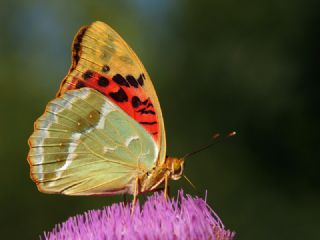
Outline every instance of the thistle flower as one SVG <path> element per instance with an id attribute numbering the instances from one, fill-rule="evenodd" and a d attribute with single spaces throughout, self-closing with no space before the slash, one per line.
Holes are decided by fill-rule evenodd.
<path id="1" fill-rule="evenodd" d="M 206 200 L 188 195 L 184 195 L 182 190 L 180 190 L 177 198 L 166 201 L 162 193 L 155 193 L 147 199 L 143 206 L 137 204 L 133 213 L 131 216 L 131 205 L 122 203 L 114 204 L 101 210 L 92 210 L 80 215 L 74 217 L 70 217 L 66 222 L 56 225 L 52 231 L 44 233 L 43 239 L 51 240 L 62 239 L 91 239 L 98 240 L 102 239 L 106 240 L 113 239 L 194 239 L 231 240 L 234 238 L 235 233 L 225 229 L 223 224 L 219 218 L 211 208 L 207 205 Z"/>

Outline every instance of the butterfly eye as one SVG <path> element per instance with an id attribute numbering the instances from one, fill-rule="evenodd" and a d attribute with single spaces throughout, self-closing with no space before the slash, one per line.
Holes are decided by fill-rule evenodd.
<path id="1" fill-rule="evenodd" d="M 182 167 L 181 162 L 179 161 L 174 161 L 173 166 L 173 173 L 174 175 L 179 174 L 181 173 Z"/>
<path id="2" fill-rule="evenodd" d="M 172 160 L 171 171 L 171 175 L 172 173 L 171 177 L 173 180 L 177 180 L 180 179 L 183 173 L 183 168 L 184 160 L 182 159 L 175 158 Z"/>

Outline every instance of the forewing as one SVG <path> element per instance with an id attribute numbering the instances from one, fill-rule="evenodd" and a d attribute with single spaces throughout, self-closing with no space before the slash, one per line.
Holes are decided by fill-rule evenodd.
<path id="1" fill-rule="evenodd" d="M 106 24 L 98 21 L 93 23 L 89 26 L 81 28 L 74 38 L 72 56 L 72 64 L 68 74 L 63 81 L 59 90 L 58 96 L 71 89 L 78 89 L 84 87 L 94 88 L 103 94 L 144 127 L 150 135 L 152 135 L 160 151 L 158 163 L 163 162 L 165 158 L 166 144 L 165 132 L 162 114 L 158 99 L 152 83 L 148 74 L 138 57 L 122 38 L 110 27 Z"/>
<path id="2" fill-rule="evenodd" d="M 96 90 L 88 88 L 69 91 L 48 104 L 45 112 L 35 123 L 35 129 L 29 140 L 30 150 L 28 156 L 28 160 L 31 167 L 31 177 L 36 183 L 40 191 L 50 193 L 61 193 L 69 195 L 75 195 L 110 194 L 124 192 L 132 193 L 135 178 L 149 170 L 155 166 L 159 151 L 151 135 L 147 133 L 145 129 L 113 103 Z"/>

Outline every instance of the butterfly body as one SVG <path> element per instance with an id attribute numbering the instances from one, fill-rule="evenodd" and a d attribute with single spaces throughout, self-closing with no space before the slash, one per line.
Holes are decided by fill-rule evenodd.
<path id="1" fill-rule="evenodd" d="M 141 179 L 141 190 L 142 192 L 155 190 L 161 183 L 169 179 L 177 180 L 181 178 L 183 172 L 184 160 L 184 159 L 177 158 L 171 157 L 166 157 L 165 161 L 162 166 L 157 166 L 149 172 L 148 173 L 143 175 Z"/>
<path id="2" fill-rule="evenodd" d="M 73 40 L 72 63 L 68 74 L 64 79 L 57 94 L 57 98 L 49 102 L 44 113 L 34 124 L 34 131 L 29 140 L 30 150 L 28 156 L 31 177 L 40 191 L 48 193 L 59 193 L 69 195 L 110 195 L 124 193 L 129 193 L 135 196 L 142 192 L 151 191 L 157 188 L 163 182 L 167 185 L 168 179 L 179 179 L 183 170 L 183 159 L 166 157 L 166 143 L 164 125 L 160 105 L 149 76 L 139 59 L 132 50 L 116 32 L 103 22 L 95 22 L 89 26 L 81 28 Z"/>

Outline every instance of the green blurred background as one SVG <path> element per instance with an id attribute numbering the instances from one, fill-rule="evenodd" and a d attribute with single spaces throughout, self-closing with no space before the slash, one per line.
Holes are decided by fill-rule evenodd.
<path id="1" fill-rule="evenodd" d="M 42 113 L 47 102 L 53 98 L 70 65 L 72 39 L 79 28 L 96 20 L 106 21 L 127 41 L 140 57 L 152 78 L 161 102 L 166 126 L 169 155 L 181 156 L 207 142 L 214 132 L 226 133 L 232 130 L 239 132 L 237 136 L 187 160 L 185 172 L 198 188 L 198 193 L 183 180 L 172 183 L 173 192 L 180 188 L 191 194 L 203 195 L 207 188 L 209 204 L 217 211 L 227 228 L 237 231 L 237 239 L 320 239 L 319 202 L 320 198 L 319 163 L 320 156 L 319 135 L 320 15 L 320 1 L 286 0 L 238 1 L 234 0 L 182 1 L 162 0 L 157 1 L 139 0 L 115 1 L 81 0 L 59 1 L 16 1 L 2 0 L 0 4 L 0 54 L 1 119 L 0 157 L 2 162 L 0 203 L 1 207 L 1 239 L 36 239 L 43 231 L 52 229 L 54 225 L 88 209 L 95 209 L 119 201 L 122 197 L 71 197 L 39 193 L 29 177 L 29 168 L 26 157 L 28 151 L 27 140 L 33 129 L 33 122 Z"/>

